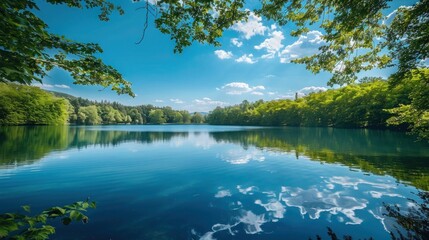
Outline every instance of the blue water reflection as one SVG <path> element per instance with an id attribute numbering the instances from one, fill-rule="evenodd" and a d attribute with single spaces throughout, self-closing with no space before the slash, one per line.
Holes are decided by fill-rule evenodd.
<path id="1" fill-rule="evenodd" d="M 358 238 L 373 237 L 377 239 L 387 239 L 394 222 L 384 216 L 383 202 L 400 204 L 405 207 L 414 204 L 407 198 L 416 198 L 413 193 L 427 186 L 429 150 L 424 143 L 417 143 L 407 136 L 397 133 L 373 131 L 347 130 L 330 133 L 328 129 L 309 129 L 303 130 L 233 127 L 193 126 L 104 126 L 100 127 L 69 127 L 62 129 L 0 129 L 4 135 L 9 134 L 9 140 L 0 139 L 2 154 L 0 173 L 0 212 L 17 211 L 21 205 L 31 204 L 33 211 L 39 211 L 53 205 L 63 205 L 89 197 L 98 203 L 97 210 L 89 210 L 90 223 L 65 226 L 55 223 L 58 232 L 52 239 L 304 239 L 326 234 L 326 227 L 331 227 L 338 235 L 347 234 Z M 12 136 L 13 132 L 23 133 L 28 138 L 36 133 L 39 141 Z M 373 145 L 383 138 L 390 146 Z M 20 151 L 16 151 L 16 144 L 21 144 Z"/>

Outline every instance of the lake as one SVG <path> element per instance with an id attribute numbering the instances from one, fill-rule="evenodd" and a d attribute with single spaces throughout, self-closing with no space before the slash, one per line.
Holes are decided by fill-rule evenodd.
<path id="1" fill-rule="evenodd" d="M 351 235 L 356 238 L 390 239 L 388 231 L 393 229 L 394 220 L 384 216 L 383 202 L 407 207 L 413 204 L 408 198 L 417 199 L 415 192 L 429 189 L 429 145 L 404 134 L 390 131 L 335 129 L 329 128 L 276 128 L 193 125 L 135 126 L 129 125 L 114 126 L 0 127 L 0 213 L 20 211 L 21 205 L 31 205 L 34 214 L 52 206 L 60 206 L 89 198 L 97 203 L 97 208 L 86 212 L 90 219 L 88 224 L 76 223 L 62 227 L 60 220 L 51 222 L 57 227 L 57 232 L 51 239 L 275 239 L 306 239 L 320 235 L 326 239 L 327 226 L 331 228 L 339 235 Z"/>

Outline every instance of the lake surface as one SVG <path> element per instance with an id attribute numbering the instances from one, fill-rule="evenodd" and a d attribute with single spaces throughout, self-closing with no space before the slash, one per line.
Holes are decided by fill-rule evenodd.
<path id="1" fill-rule="evenodd" d="M 418 190 L 429 190 L 429 145 L 424 142 L 415 142 L 414 138 L 400 133 L 386 131 L 319 128 L 269 128 L 218 126 L 167 125 L 161 126 L 23 127 L 0 127 L 0 213 L 20 211 L 21 205 L 30 205 L 34 213 L 53 206 L 59 206 L 90 198 L 97 203 L 97 208 L 89 210 L 90 223 L 86 224 L 76 223 L 64 227 L 57 221 L 52 222 L 58 229 L 52 239 L 300 239 L 315 238 L 318 234 L 327 239 L 327 227 L 331 227 L 338 235 L 347 234 L 357 238 L 390 239 L 388 230 L 392 230 L 394 221 L 384 216 L 383 202 L 399 204 L 404 207 L 412 205 L 408 198 L 415 199 Z"/>

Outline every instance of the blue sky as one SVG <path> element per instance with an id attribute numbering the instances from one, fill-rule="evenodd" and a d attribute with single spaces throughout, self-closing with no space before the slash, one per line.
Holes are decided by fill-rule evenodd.
<path id="1" fill-rule="evenodd" d="M 289 36 L 290 26 L 281 27 L 271 22 L 267 22 L 252 14 L 247 22 L 238 23 L 225 32 L 221 40 L 222 47 L 215 47 L 196 43 L 185 49 L 182 54 L 173 54 L 174 44 L 167 35 L 163 35 L 154 27 L 153 18 L 149 25 L 144 41 L 140 44 L 135 44 L 141 36 L 145 17 L 143 10 L 135 10 L 144 3 L 133 3 L 129 0 L 115 1 L 125 9 L 125 15 L 112 14 L 110 22 L 99 21 L 96 10 L 82 10 L 69 8 L 65 6 L 47 4 L 43 1 L 37 1 L 41 10 L 35 13 L 48 23 L 50 31 L 78 41 L 99 43 L 105 52 L 98 55 L 108 64 L 119 70 L 128 81 L 132 82 L 132 87 L 137 96 L 133 98 L 125 95 L 118 96 L 116 93 L 98 86 L 87 86 L 73 85 L 71 77 L 65 71 L 54 69 L 45 79 L 42 88 L 66 93 L 98 101 L 102 100 L 115 101 L 128 105 L 151 104 L 157 106 L 170 106 L 176 109 L 184 109 L 190 111 L 209 111 L 218 106 L 237 104 L 244 100 L 255 101 L 259 99 L 268 100 L 293 97 L 297 91 L 302 94 L 328 88 L 326 84 L 331 75 L 327 72 L 315 75 L 307 71 L 303 65 L 288 63 L 291 59 L 315 53 L 323 42 L 320 31 L 316 29 L 297 38 Z M 416 1 L 402 0 L 392 3 L 393 7 L 386 12 L 386 15 L 400 5 L 408 5 Z M 386 77 L 391 73 L 392 69 L 371 71 L 372 75 Z"/>

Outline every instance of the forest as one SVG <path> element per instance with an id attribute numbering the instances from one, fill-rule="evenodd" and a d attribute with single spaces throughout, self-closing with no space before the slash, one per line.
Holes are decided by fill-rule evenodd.
<path id="1" fill-rule="evenodd" d="M 0 83 L 0 125 L 57 125 L 72 124 L 85 125 L 108 124 L 163 124 L 167 123 L 182 124 L 199 124 L 205 121 L 204 116 L 200 113 L 192 113 L 182 110 L 174 110 L 170 107 L 156 107 L 152 105 L 126 106 L 116 102 L 103 101 L 99 102 L 54 92 L 47 92 L 37 87 L 8 83 Z"/>
<path id="2" fill-rule="evenodd" d="M 252 125 L 275 126 L 300 126 L 354 128 L 375 128 L 380 129 L 389 128 L 401 130 L 408 130 L 422 138 L 429 138 L 429 114 L 428 110 L 429 102 L 428 98 L 429 92 L 428 84 L 429 74 L 429 68 L 414 70 L 399 81 L 392 78 L 385 80 L 378 78 L 363 78 L 359 84 L 350 84 L 344 87 L 323 92 L 313 93 L 303 97 L 297 97 L 293 100 L 285 99 L 265 102 L 261 100 L 253 103 L 245 101 L 237 105 L 214 109 L 207 117 L 207 122 L 211 124 L 226 125 Z"/>
<path id="3" fill-rule="evenodd" d="M 8 83 L 1 83 L 0 94 L 0 125 L 49 125 L 74 124 L 81 125 L 114 124 L 198 124 L 205 123 L 216 125 L 287 126 L 297 126 L 351 128 L 360 128 L 393 129 L 403 131 L 409 131 L 422 139 L 429 139 L 429 116 L 428 111 L 429 101 L 427 97 L 429 93 L 428 83 L 429 75 L 429 68 L 422 68 L 411 72 L 399 80 L 392 78 L 386 80 L 379 78 L 368 77 L 361 79 L 360 83 L 350 84 L 340 88 L 311 94 L 293 99 L 283 99 L 271 101 L 265 101 L 261 100 L 251 103 L 245 100 L 240 104 L 223 108 L 218 107 L 205 116 L 200 113 L 190 113 L 184 110 L 175 110 L 170 107 L 156 107 L 152 105 L 126 106 L 116 102 L 103 101 L 99 102 L 54 92 L 48 92 L 36 87 Z"/>

